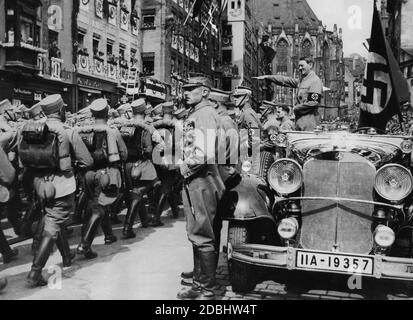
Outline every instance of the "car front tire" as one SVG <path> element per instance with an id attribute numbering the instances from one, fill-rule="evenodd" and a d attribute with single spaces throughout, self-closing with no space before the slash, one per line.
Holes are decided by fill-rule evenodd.
<path id="1" fill-rule="evenodd" d="M 256 283 L 256 268 L 252 265 L 232 260 L 228 261 L 229 274 L 229 278 L 233 291 L 241 293 L 251 291 L 255 289 Z M 234 222 L 230 222 L 229 226 L 228 235 L 228 242 L 233 246 L 243 244 L 247 244 L 249 239 L 249 235 L 247 227 L 244 223 Z"/>

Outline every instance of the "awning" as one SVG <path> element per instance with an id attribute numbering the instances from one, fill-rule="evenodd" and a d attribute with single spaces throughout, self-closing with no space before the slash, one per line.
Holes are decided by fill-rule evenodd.
<path id="1" fill-rule="evenodd" d="M 79 89 L 84 92 L 95 94 L 101 94 L 103 93 L 99 90 L 93 89 L 87 87 L 79 86 Z"/>

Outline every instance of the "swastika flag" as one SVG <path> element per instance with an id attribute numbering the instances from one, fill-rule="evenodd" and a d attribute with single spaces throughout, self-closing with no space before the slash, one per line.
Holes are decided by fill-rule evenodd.
<path id="1" fill-rule="evenodd" d="M 362 91 L 362 96 L 360 106 L 360 112 L 359 127 L 374 127 L 380 129 L 385 130 L 387 122 L 394 116 L 398 114 L 401 122 L 401 117 L 400 104 L 409 100 L 409 91 L 408 84 L 402 73 L 392 52 L 388 42 L 384 34 L 380 16 L 375 4 L 374 11 L 370 42 L 369 55 L 367 61 Z"/>

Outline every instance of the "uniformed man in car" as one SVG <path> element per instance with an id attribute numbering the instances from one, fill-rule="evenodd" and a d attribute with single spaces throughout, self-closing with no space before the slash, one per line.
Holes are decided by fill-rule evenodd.
<path id="1" fill-rule="evenodd" d="M 298 88 L 297 99 L 296 104 L 293 109 L 295 115 L 297 131 L 314 131 L 316 127 L 320 124 L 320 117 L 318 111 L 318 107 L 321 101 L 323 86 L 321 79 L 313 72 L 314 62 L 312 58 L 304 57 L 299 60 L 299 68 L 301 75 L 301 81 L 288 77 L 280 75 L 266 75 L 255 78 L 259 80 L 269 79 L 276 84 L 281 86 L 293 88 Z"/>

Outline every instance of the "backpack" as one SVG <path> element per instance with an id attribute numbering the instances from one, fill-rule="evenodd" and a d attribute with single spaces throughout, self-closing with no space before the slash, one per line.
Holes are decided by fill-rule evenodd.
<path id="1" fill-rule="evenodd" d="M 120 132 L 127 148 L 128 152 L 128 162 L 134 162 L 140 160 L 146 160 L 151 158 L 152 154 L 152 140 L 150 132 L 141 126 L 125 126 L 120 128 Z"/>
<path id="2" fill-rule="evenodd" d="M 22 163 L 24 167 L 36 169 L 50 169 L 51 171 L 60 169 L 59 146 L 59 142 L 57 134 L 50 131 L 46 123 L 39 123 L 32 121 L 28 121 L 23 127 L 21 133 L 22 137 L 18 147 L 18 152 Z"/>
<path id="3" fill-rule="evenodd" d="M 88 133 L 80 133 L 81 137 L 92 157 L 94 161 L 94 167 L 105 167 L 108 165 L 109 161 L 108 143 L 107 138 L 107 131 L 93 131 Z"/>

